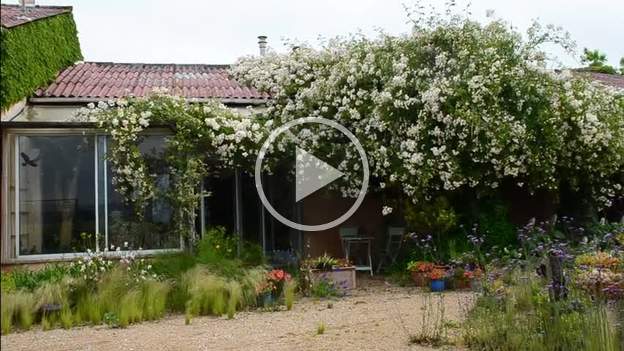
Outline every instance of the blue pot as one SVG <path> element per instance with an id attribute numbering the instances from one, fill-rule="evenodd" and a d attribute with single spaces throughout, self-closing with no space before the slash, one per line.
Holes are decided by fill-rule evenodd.
<path id="1" fill-rule="evenodd" d="M 438 279 L 440 280 L 432 280 L 430 284 L 431 290 L 433 292 L 441 292 L 445 290 L 445 283 L 443 279 Z"/>
<path id="2" fill-rule="evenodd" d="M 274 301 L 273 297 L 271 293 L 264 293 L 257 296 L 258 304 L 258 306 L 265 307 L 267 307 L 273 305 Z"/>

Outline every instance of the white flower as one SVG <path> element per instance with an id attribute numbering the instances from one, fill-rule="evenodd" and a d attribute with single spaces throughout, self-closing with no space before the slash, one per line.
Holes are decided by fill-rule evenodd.
<path id="1" fill-rule="evenodd" d="M 382 211 L 382 215 L 385 216 L 389 215 L 391 212 L 392 214 L 393 208 L 388 206 L 383 206 Z"/>

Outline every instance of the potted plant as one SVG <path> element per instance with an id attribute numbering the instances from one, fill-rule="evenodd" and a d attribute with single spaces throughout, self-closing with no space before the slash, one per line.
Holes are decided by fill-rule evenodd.
<path id="1" fill-rule="evenodd" d="M 446 271 L 442 269 L 436 268 L 434 268 L 429 274 L 431 291 L 434 292 L 440 292 L 445 290 L 445 283 L 444 279 L 446 276 Z"/>
<path id="2" fill-rule="evenodd" d="M 466 289 L 470 288 L 470 278 L 466 275 L 469 271 L 461 267 L 455 267 L 452 271 L 451 279 L 453 284 L 452 288 L 457 289 Z"/>
<path id="3" fill-rule="evenodd" d="M 324 280 L 331 282 L 336 286 L 342 289 L 352 289 L 356 288 L 356 274 L 355 267 L 348 262 L 347 260 L 334 258 L 325 253 L 324 255 L 305 261 L 302 267 L 306 272 L 309 277 L 309 282 L 313 284 L 319 281 Z"/>
<path id="4" fill-rule="evenodd" d="M 479 292 L 482 290 L 482 283 L 483 271 L 478 267 L 473 270 L 468 270 L 464 272 L 464 275 L 466 279 L 469 283 L 470 288 L 474 291 Z"/>
<path id="5" fill-rule="evenodd" d="M 413 280 L 416 286 L 422 287 L 427 285 L 428 279 L 428 274 L 432 271 L 434 267 L 433 263 L 424 261 L 410 261 L 407 265 L 407 269 L 410 273 Z"/>
<path id="6" fill-rule="evenodd" d="M 283 293 L 285 284 L 291 279 L 290 275 L 281 269 L 274 269 L 267 273 L 266 279 L 261 282 L 256 288 L 256 291 L 258 299 L 258 305 L 263 306 L 269 306 L 275 304 Z"/>

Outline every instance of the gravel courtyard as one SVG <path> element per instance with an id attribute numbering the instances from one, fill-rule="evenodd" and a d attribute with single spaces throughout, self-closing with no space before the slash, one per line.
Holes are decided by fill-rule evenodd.
<path id="1" fill-rule="evenodd" d="M 427 350 L 431 348 L 408 344 L 409 334 L 417 334 L 423 321 L 423 315 L 430 315 L 436 308 L 423 309 L 423 305 L 439 305 L 431 295 L 414 288 L 405 288 L 392 286 L 382 281 L 369 281 L 366 287 L 355 290 L 350 296 L 331 301 L 307 299 L 298 300 L 291 311 L 267 312 L 241 312 L 232 321 L 225 318 L 201 317 L 194 319 L 190 325 L 185 325 L 183 315 L 173 315 L 159 321 L 142 323 L 123 329 L 112 329 L 104 326 L 75 328 L 68 330 L 59 329 L 48 331 L 35 330 L 1 336 L 2 351 L 15 350 L 222 350 L 386 350 Z M 473 300 L 472 293 L 449 292 L 444 294 L 444 315 L 452 335 L 454 325 L 470 306 Z M 317 336 L 317 328 L 320 323 L 326 324 L 325 333 Z"/>

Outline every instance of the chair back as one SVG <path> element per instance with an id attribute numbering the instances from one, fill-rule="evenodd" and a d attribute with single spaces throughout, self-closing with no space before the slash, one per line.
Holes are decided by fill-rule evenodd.
<path id="1" fill-rule="evenodd" d="M 402 238 L 405 233 L 405 228 L 403 227 L 389 227 L 388 230 L 388 235 L 391 240 L 395 240 L 397 238 L 402 239 Z"/>
<path id="2" fill-rule="evenodd" d="M 388 227 L 388 236 L 386 246 L 386 252 L 391 253 L 400 249 L 402 244 L 404 234 L 405 234 L 405 227 Z"/>
<path id="3" fill-rule="evenodd" d="M 339 230 L 340 239 L 344 241 L 344 240 L 352 238 L 357 238 L 359 234 L 358 233 L 358 228 L 356 227 L 340 227 Z"/>

